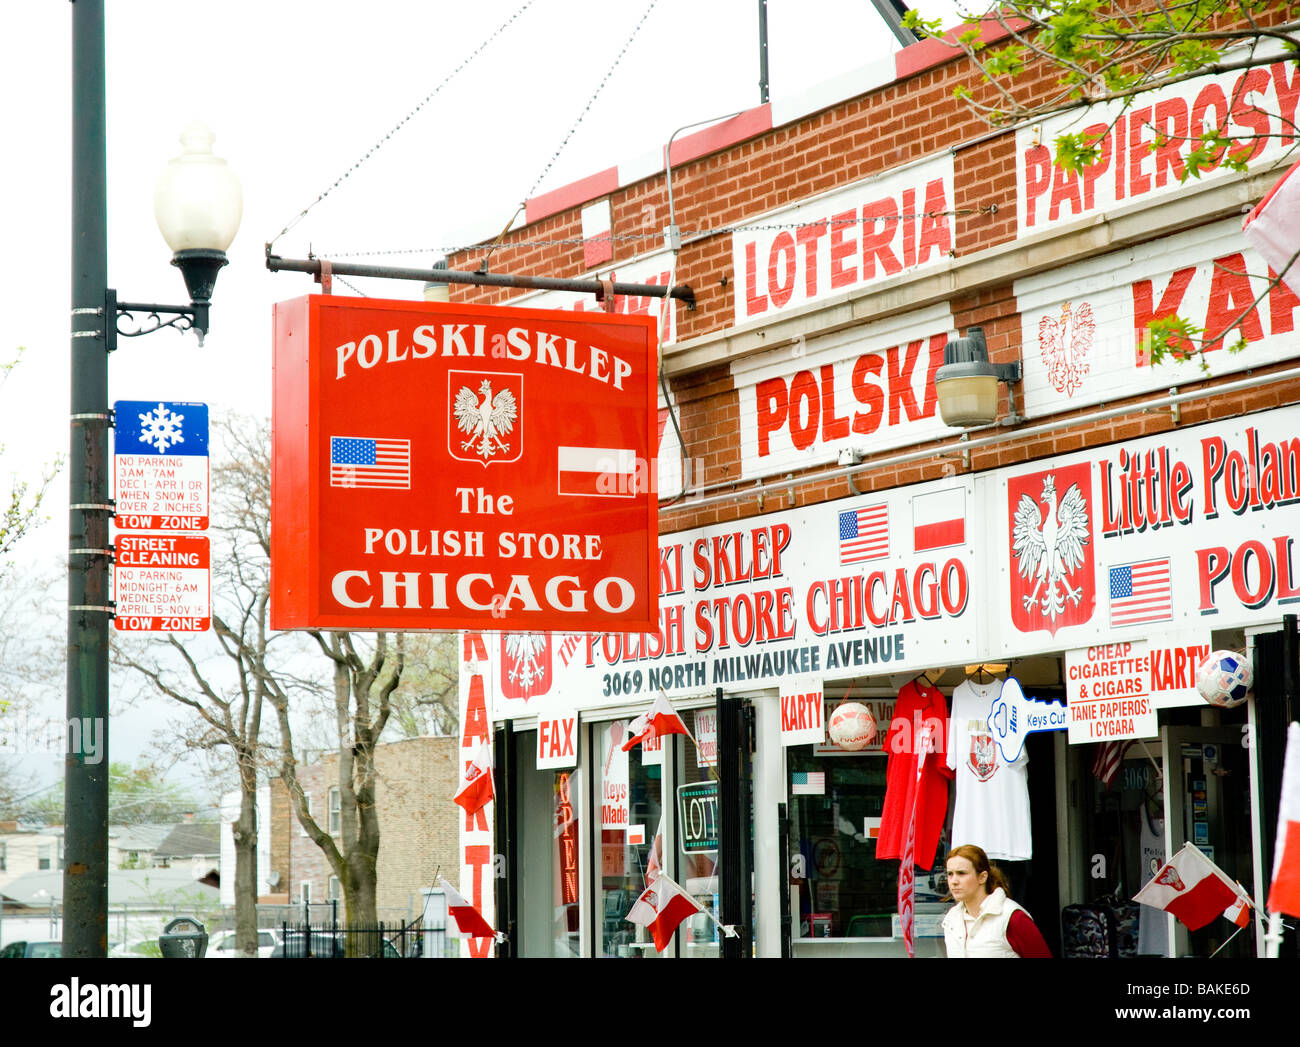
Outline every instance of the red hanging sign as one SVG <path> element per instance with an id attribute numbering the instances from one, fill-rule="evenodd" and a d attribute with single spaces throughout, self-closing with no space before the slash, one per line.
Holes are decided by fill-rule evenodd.
<path id="1" fill-rule="evenodd" d="M 656 349 L 654 320 L 644 317 L 415 302 L 311 296 L 276 305 L 272 519 L 272 624 L 274 628 L 612 630 L 658 628 L 657 511 L 651 441 L 656 432 Z"/>

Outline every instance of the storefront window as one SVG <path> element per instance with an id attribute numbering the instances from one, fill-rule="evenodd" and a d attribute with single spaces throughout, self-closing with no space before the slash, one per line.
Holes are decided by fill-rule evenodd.
<path id="1" fill-rule="evenodd" d="M 699 709 L 685 713 L 697 744 L 681 736 L 677 741 L 678 782 L 675 790 L 677 854 L 676 858 L 677 880 L 690 895 L 711 914 L 717 914 L 720 908 L 719 885 L 717 746 L 717 717 L 714 709 Z M 719 929 L 708 915 L 698 913 L 684 922 L 677 936 L 679 957 L 710 958 L 720 955 Z"/>
<path id="2" fill-rule="evenodd" d="M 530 731 L 517 734 L 518 767 L 516 801 L 519 805 L 520 844 L 519 855 L 520 954 L 526 956 L 577 957 L 580 953 L 581 900 L 579 894 L 578 860 L 581 822 L 579 772 L 536 768 L 536 732 Z"/>
<path id="3" fill-rule="evenodd" d="M 627 752 L 622 752 L 626 725 L 622 720 L 594 725 L 596 805 L 600 817 L 595 955 L 609 957 L 653 957 L 657 953 L 646 929 L 627 921 L 625 917 L 647 884 L 646 873 L 661 820 L 662 748 L 659 744 L 637 745 Z"/>
<path id="4" fill-rule="evenodd" d="M 787 751 L 791 840 L 791 912 L 795 938 L 898 938 L 898 859 L 876 859 L 876 835 L 881 822 L 886 791 L 886 755 L 879 736 L 868 748 L 850 753 L 831 744 L 792 746 Z M 947 888 L 940 856 L 947 852 L 947 830 L 942 831 L 935 855 L 917 855 L 918 867 L 913 883 L 916 937 L 937 936 Z M 861 701 L 870 708 L 878 724 L 888 725 L 893 714 L 893 701 Z"/>

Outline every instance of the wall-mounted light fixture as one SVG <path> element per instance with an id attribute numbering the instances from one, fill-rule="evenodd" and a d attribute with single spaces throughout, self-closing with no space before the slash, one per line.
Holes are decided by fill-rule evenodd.
<path id="1" fill-rule="evenodd" d="M 958 338 L 945 345 L 945 363 L 935 373 L 935 384 L 940 414 L 946 425 L 954 427 L 971 427 L 991 424 L 997 421 L 998 382 L 1007 382 L 1012 400 L 1012 416 L 1015 417 L 1014 397 L 1009 387 L 1022 379 L 1021 363 L 995 364 L 989 362 L 986 342 L 982 327 L 970 327 L 965 338 Z"/>

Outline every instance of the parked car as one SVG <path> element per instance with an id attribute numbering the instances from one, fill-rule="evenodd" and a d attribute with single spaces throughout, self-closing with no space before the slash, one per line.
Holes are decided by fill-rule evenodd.
<path id="1" fill-rule="evenodd" d="M 211 937 L 204 956 L 210 958 L 235 958 L 239 956 L 236 945 L 236 931 L 219 931 Z M 265 958 L 271 956 L 275 948 L 282 943 L 282 931 L 277 928 L 259 928 L 257 932 L 257 956 Z"/>
<path id="2" fill-rule="evenodd" d="M 19 941 L 11 943 L 0 950 L 0 958 L 62 958 L 62 941 Z"/>
<path id="3" fill-rule="evenodd" d="M 156 935 L 126 940 L 111 948 L 108 953 L 108 958 L 161 958 L 161 950 Z"/>

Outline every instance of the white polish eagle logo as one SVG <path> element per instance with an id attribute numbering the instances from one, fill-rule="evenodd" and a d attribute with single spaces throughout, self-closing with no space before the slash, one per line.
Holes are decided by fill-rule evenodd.
<path id="1" fill-rule="evenodd" d="M 491 378 L 485 377 L 481 380 L 477 393 L 468 385 L 462 386 L 456 394 L 453 403 L 453 414 L 457 427 L 467 438 L 459 442 L 461 451 L 479 456 L 486 462 L 500 454 L 508 459 L 511 454 L 511 444 L 503 438 L 511 434 L 518 418 L 518 404 L 514 394 L 509 388 L 501 388 L 494 395 Z"/>
<path id="2" fill-rule="evenodd" d="M 541 632 L 516 632 L 503 634 L 502 641 L 504 680 L 503 693 L 505 697 L 526 699 L 546 693 L 549 689 L 551 673 L 551 646 L 549 633 Z"/>
<path id="3" fill-rule="evenodd" d="M 1020 576 L 1033 584 L 1032 592 L 1022 596 L 1025 611 L 1030 611 L 1037 602 L 1039 612 L 1052 623 L 1065 612 L 1067 600 L 1077 607 L 1083 595 L 1083 585 L 1071 587 L 1069 578 L 1085 563 L 1085 547 L 1089 541 L 1089 519 L 1086 502 L 1077 484 L 1072 484 L 1059 504 L 1054 475 L 1049 474 L 1044 481 L 1040 501 L 1048 510 L 1042 515 L 1035 501 L 1027 494 L 1022 494 L 1015 512 L 1012 537 L 1012 546 Z"/>

